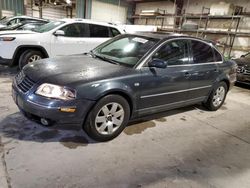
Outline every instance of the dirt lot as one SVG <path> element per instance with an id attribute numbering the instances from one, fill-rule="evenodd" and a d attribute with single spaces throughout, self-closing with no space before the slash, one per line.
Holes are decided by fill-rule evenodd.
<path id="1" fill-rule="evenodd" d="M 50 128 L 46 128 L 23 117 L 19 112 L 11 97 L 11 81 L 17 69 L 0 66 L 0 153 L 1 157 L 0 170 L 0 187 L 27 188 L 88 187 L 120 188 L 127 187 L 167 187 L 174 188 L 202 187 L 249 188 L 250 183 L 250 87 L 234 87 L 228 95 L 225 105 L 216 112 L 210 112 L 198 105 L 184 108 L 144 118 L 138 122 L 131 123 L 118 138 L 106 143 L 99 143 L 89 139 L 79 127 L 59 125 Z"/>

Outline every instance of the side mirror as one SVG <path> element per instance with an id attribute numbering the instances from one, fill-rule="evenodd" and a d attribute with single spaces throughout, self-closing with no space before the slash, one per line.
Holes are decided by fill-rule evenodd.
<path id="1" fill-rule="evenodd" d="M 54 32 L 54 35 L 57 36 L 65 36 L 65 32 L 62 30 L 58 30 Z"/>
<path id="2" fill-rule="evenodd" d="M 159 59 L 152 59 L 148 64 L 149 67 L 163 68 L 163 69 L 167 67 L 167 62 L 163 60 Z"/>

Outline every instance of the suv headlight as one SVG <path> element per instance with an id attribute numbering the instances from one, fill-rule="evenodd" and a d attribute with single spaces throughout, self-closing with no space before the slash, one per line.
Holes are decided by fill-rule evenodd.
<path id="1" fill-rule="evenodd" d="M 50 98 L 60 99 L 65 100 L 71 100 L 76 98 L 76 91 L 72 89 L 66 88 L 61 86 L 45 83 L 41 85 L 40 85 L 36 91 L 35 93 L 39 95 L 44 96 Z"/>
<path id="2" fill-rule="evenodd" d="M 15 40 L 15 37 L 0 37 L 0 41 L 11 41 Z"/>

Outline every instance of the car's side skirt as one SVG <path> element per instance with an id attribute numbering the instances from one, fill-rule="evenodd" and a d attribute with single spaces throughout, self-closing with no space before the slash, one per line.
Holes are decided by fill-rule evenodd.
<path id="1" fill-rule="evenodd" d="M 204 96 L 200 97 L 187 100 L 180 101 L 172 103 L 160 105 L 159 106 L 155 106 L 147 108 L 140 109 L 138 110 L 138 114 L 139 116 L 143 115 L 147 115 L 148 114 L 160 112 L 164 111 L 181 107 L 187 106 L 193 104 L 194 104 L 205 101 L 205 100 L 207 97 L 208 96 Z"/>

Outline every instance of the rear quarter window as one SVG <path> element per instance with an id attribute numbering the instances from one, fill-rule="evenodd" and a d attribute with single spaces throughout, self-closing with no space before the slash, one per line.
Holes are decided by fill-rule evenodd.
<path id="1" fill-rule="evenodd" d="M 199 41 L 193 40 L 191 42 L 191 47 L 193 55 L 193 62 L 194 64 L 207 63 L 214 62 L 214 55 L 212 47 L 205 43 Z"/>

